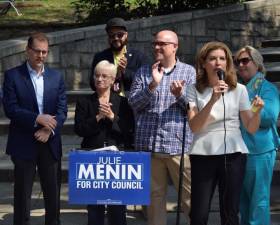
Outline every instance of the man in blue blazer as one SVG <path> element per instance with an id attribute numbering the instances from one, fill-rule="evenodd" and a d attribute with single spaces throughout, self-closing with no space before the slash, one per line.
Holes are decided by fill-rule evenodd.
<path id="1" fill-rule="evenodd" d="M 45 225 L 59 225 L 60 182 L 62 148 L 60 132 L 67 115 L 67 107 L 64 83 L 62 76 L 56 71 L 46 67 L 44 63 L 47 58 L 48 54 L 49 41 L 46 35 L 42 33 L 34 33 L 29 37 L 26 49 L 27 60 L 24 64 L 6 71 L 4 75 L 3 94 L 3 103 L 5 114 L 10 120 L 9 130 L 6 153 L 10 155 L 14 166 L 14 225 L 26 225 L 30 224 L 30 204 L 33 181 L 37 168 L 44 197 L 45 209 Z"/>

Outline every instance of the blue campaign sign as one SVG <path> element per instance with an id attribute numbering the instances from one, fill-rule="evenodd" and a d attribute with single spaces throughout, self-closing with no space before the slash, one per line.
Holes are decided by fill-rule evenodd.
<path id="1" fill-rule="evenodd" d="M 137 204 L 146 205 L 150 204 L 150 153 L 144 152 L 130 152 L 108 151 L 84 151 L 77 150 L 69 152 L 69 202 L 73 204 L 106 204 L 117 205 L 121 204 L 126 205 L 133 205 Z"/>

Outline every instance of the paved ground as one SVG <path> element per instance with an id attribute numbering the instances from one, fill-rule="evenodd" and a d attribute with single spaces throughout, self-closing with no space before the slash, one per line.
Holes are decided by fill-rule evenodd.
<path id="1" fill-rule="evenodd" d="M 67 185 L 63 184 L 62 190 L 61 201 L 61 217 L 62 225 L 86 225 L 86 211 L 84 206 L 70 205 L 68 203 L 68 198 L 67 196 L 68 192 Z M 6 183 L 2 182 L 0 185 L 0 225 L 11 225 L 13 213 L 12 206 L 13 194 L 12 196 L 13 188 L 13 183 Z M 32 203 L 32 221 L 31 225 L 44 225 L 44 214 L 42 196 L 40 193 L 40 188 L 38 183 L 35 183 L 33 190 Z M 272 195 L 271 209 L 272 221 L 271 225 L 280 225 L 280 186 L 273 185 L 272 190 Z M 140 206 L 128 206 L 128 211 L 127 215 L 128 225 L 145 225 L 147 224 L 141 213 Z M 175 225 L 176 221 L 176 214 L 175 210 L 176 206 L 176 192 L 171 185 L 169 189 L 168 199 L 168 203 L 167 208 L 169 212 L 168 215 L 168 225 Z M 213 202 L 208 225 L 219 225 L 218 200 L 217 196 L 215 195 Z M 185 219 L 182 214 L 180 225 L 185 225 L 187 224 Z"/>

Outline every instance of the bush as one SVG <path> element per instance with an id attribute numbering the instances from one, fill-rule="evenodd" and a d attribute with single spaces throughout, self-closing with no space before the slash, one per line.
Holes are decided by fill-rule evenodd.
<path id="1" fill-rule="evenodd" d="M 102 24 L 107 22 L 109 18 L 116 17 L 121 17 L 125 19 L 148 17 L 153 16 L 181 12 L 196 9 L 201 9 L 218 7 L 230 4 L 239 3 L 245 2 L 245 0 L 214 0 L 210 1 L 200 0 L 125 0 L 76 0 L 71 3 L 75 6 L 75 10 L 76 20 L 80 22 L 85 22 L 91 24 Z"/>

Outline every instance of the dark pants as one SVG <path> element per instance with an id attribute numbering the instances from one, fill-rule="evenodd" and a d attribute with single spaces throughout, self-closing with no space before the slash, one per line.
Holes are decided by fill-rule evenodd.
<path id="1" fill-rule="evenodd" d="M 60 166 L 60 159 L 59 161 L 54 158 L 48 145 L 46 144 L 38 143 L 37 148 L 38 154 L 36 160 L 24 160 L 13 157 L 12 158 L 15 167 L 14 172 L 14 217 L 14 225 L 30 225 L 30 212 L 31 196 L 34 177 L 36 173 L 36 167 L 37 167 L 44 199 L 45 211 L 45 225 L 58 225 L 59 221 L 60 192 L 60 173 L 61 175 Z"/>
<path id="2" fill-rule="evenodd" d="M 126 206 L 124 205 L 107 205 L 108 223 L 110 225 L 125 225 L 127 224 L 126 219 Z M 104 225 L 105 215 L 105 206 L 103 205 L 88 205 L 87 210 L 88 208 L 88 225 Z"/>
<path id="3" fill-rule="evenodd" d="M 191 221 L 191 225 L 207 225 L 208 217 L 212 198 L 217 184 L 218 184 L 219 190 L 220 216 L 222 225 L 239 225 L 239 217 L 238 219 L 240 197 L 246 163 L 246 154 L 235 153 L 234 154 L 211 156 L 190 155 L 191 169 L 191 211 L 190 215 Z"/>

